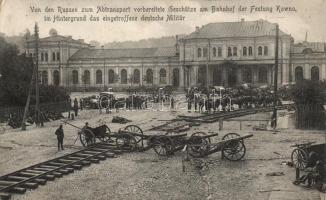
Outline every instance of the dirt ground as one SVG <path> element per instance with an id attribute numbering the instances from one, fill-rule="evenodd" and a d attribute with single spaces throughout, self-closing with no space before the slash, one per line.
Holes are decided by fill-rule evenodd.
<path id="1" fill-rule="evenodd" d="M 240 200 L 283 199 L 320 199 L 317 190 L 309 190 L 291 184 L 295 177 L 295 170 L 287 165 L 283 165 L 281 161 L 289 161 L 292 149 L 290 145 L 310 141 L 325 142 L 325 135 L 319 131 L 301 131 L 293 129 L 291 125 L 291 118 L 284 112 L 279 123 L 288 128 L 281 129 L 275 134 L 271 131 L 252 131 L 252 127 L 260 122 L 243 122 L 241 131 L 238 121 L 224 122 L 224 127 L 222 131 L 218 131 L 219 123 L 205 124 L 192 128 L 186 133 L 190 134 L 197 131 L 212 132 L 220 133 L 212 142 L 218 142 L 227 132 L 236 132 L 242 135 L 253 133 L 253 137 L 245 140 L 247 153 L 243 161 L 233 162 L 221 159 L 221 153 L 215 153 L 204 159 L 185 162 L 185 168 L 183 172 L 182 158 L 186 156 L 184 152 L 178 152 L 174 156 L 165 158 L 157 156 L 153 150 L 145 152 L 126 153 L 114 158 L 103 161 L 99 164 L 95 164 L 51 182 L 23 195 L 14 195 L 13 199 L 35 200 L 42 199 L 60 200 L 65 199 L 69 200 L 118 199 L 217 199 Z M 0 176 L 33 164 L 63 155 L 80 149 L 81 145 L 77 135 L 77 129 L 68 125 L 64 125 L 65 138 L 64 143 L 65 151 L 57 152 L 56 139 L 54 132 L 60 123 L 59 120 L 45 124 L 43 128 L 28 127 L 28 131 L 12 130 L 6 130 L 5 134 L 0 135 Z M 83 110 L 76 120 L 68 122 L 81 127 L 86 120 L 94 127 L 105 122 L 113 132 L 132 123 L 138 125 L 145 131 L 154 126 L 165 123 L 165 120 L 175 118 L 178 113 L 172 112 L 136 111 L 121 111 L 117 113 L 99 115 L 97 110 Z M 133 121 L 127 124 L 111 124 L 112 116 L 125 117 Z M 243 117 L 240 119 L 270 119 L 270 112 Z M 266 176 L 271 172 L 283 172 L 284 176 Z M 156 134 L 147 130 L 146 134 Z"/>

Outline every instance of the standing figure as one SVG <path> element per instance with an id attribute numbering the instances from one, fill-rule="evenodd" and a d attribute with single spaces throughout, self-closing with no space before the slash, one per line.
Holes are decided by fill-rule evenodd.
<path id="1" fill-rule="evenodd" d="M 76 118 L 78 114 L 78 101 L 76 97 L 74 100 L 73 107 L 75 114 Z"/>
<path id="2" fill-rule="evenodd" d="M 80 106 L 80 110 L 83 110 L 83 100 L 81 98 L 79 101 Z"/>
<path id="3" fill-rule="evenodd" d="M 171 109 L 174 110 L 174 99 L 172 95 L 171 98 Z"/>
<path id="4" fill-rule="evenodd" d="M 57 136 L 58 144 L 58 150 L 59 152 L 61 147 L 61 150 L 64 150 L 63 145 L 64 134 L 62 125 L 60 125 L 58 129 L 55 131 L 55 135 Z"/>

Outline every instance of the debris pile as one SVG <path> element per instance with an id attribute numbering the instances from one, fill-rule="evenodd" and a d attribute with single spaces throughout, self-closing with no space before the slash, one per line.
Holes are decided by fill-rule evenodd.
<path id="1" fill-rule="evenodd" d="M 132 121 L 125 118 L 116 116 L 114 116 L 112 120 L 112 123 L 116 123 L 125 124 L 129 122 L 130 122 Z"/>

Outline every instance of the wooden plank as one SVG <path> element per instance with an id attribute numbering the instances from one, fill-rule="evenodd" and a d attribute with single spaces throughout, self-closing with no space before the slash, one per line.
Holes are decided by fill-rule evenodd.
<path id="1" fill-rule="evenodd" d="M 28 183 L 24 183 L 20 185 L 20 187 L 30 189 L 35 189 L 39 186 L 38 185 L 37 183 L 27 182 Z M 11 181 L 0 181 L 0 185 L 4 186 L 8 186 L 13 185 L 19 182 L 15 181 L 17 182 Z"/>
<path id="2" fill-rule="evenodd" d="M 0 193 L 0 199 L 3 200 L 9 200 L 11 198 L 11 194 L 7 193 Z"/>
<path id="3" fill-rule="evenodd" d="M 14 188 L 10 188 L 9 191 L 10 192 L 14 193 L 23 194 L 25 193 L 27 189 L 26 188 L 18 187 L 12 187 Z"/>
<path id="4" fill-rule="evenodd" d="M 99 163 L 101 161 L 98 159 L 93 158 L 89 159 L 92 163 Z"/>
<path id="5" fill-rule="evenodd" d="M 73 168 L 78 170 L 82 169 L 83 165 L 73 164 L 75 165 L 71 165 L 72 168 L 73 166 Z"/>
<path id="6" fill-rule="evenodd" d="M 27 179 L 29 178 L 18 176 L 8 176 L 6 179 L 10 181 L 22 181 Z"/>

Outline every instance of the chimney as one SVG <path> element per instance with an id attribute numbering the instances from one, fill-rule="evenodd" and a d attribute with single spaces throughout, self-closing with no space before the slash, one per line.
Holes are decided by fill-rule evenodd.
<path id="1" fill-rule="evenodd" d="M 198 32 L 199 32 L 199 27 L 197 25 L 195 31 Z"/>
<path id="2" fill-rule="evenodd" d="M 104 45 L 102 45 L 101 47 L 102 51 L 104 49 Z"/>
<path id="3" fill-rule="evenodd" d="M 79 39 L 77 40 L 81 43 L 84 43 L 84 39 Z"/>
<path id="4" fill-rule="evenodd" d="M 241 18 L 241 22 L 244 22 L 246 20 L 243 18 Z"/>

